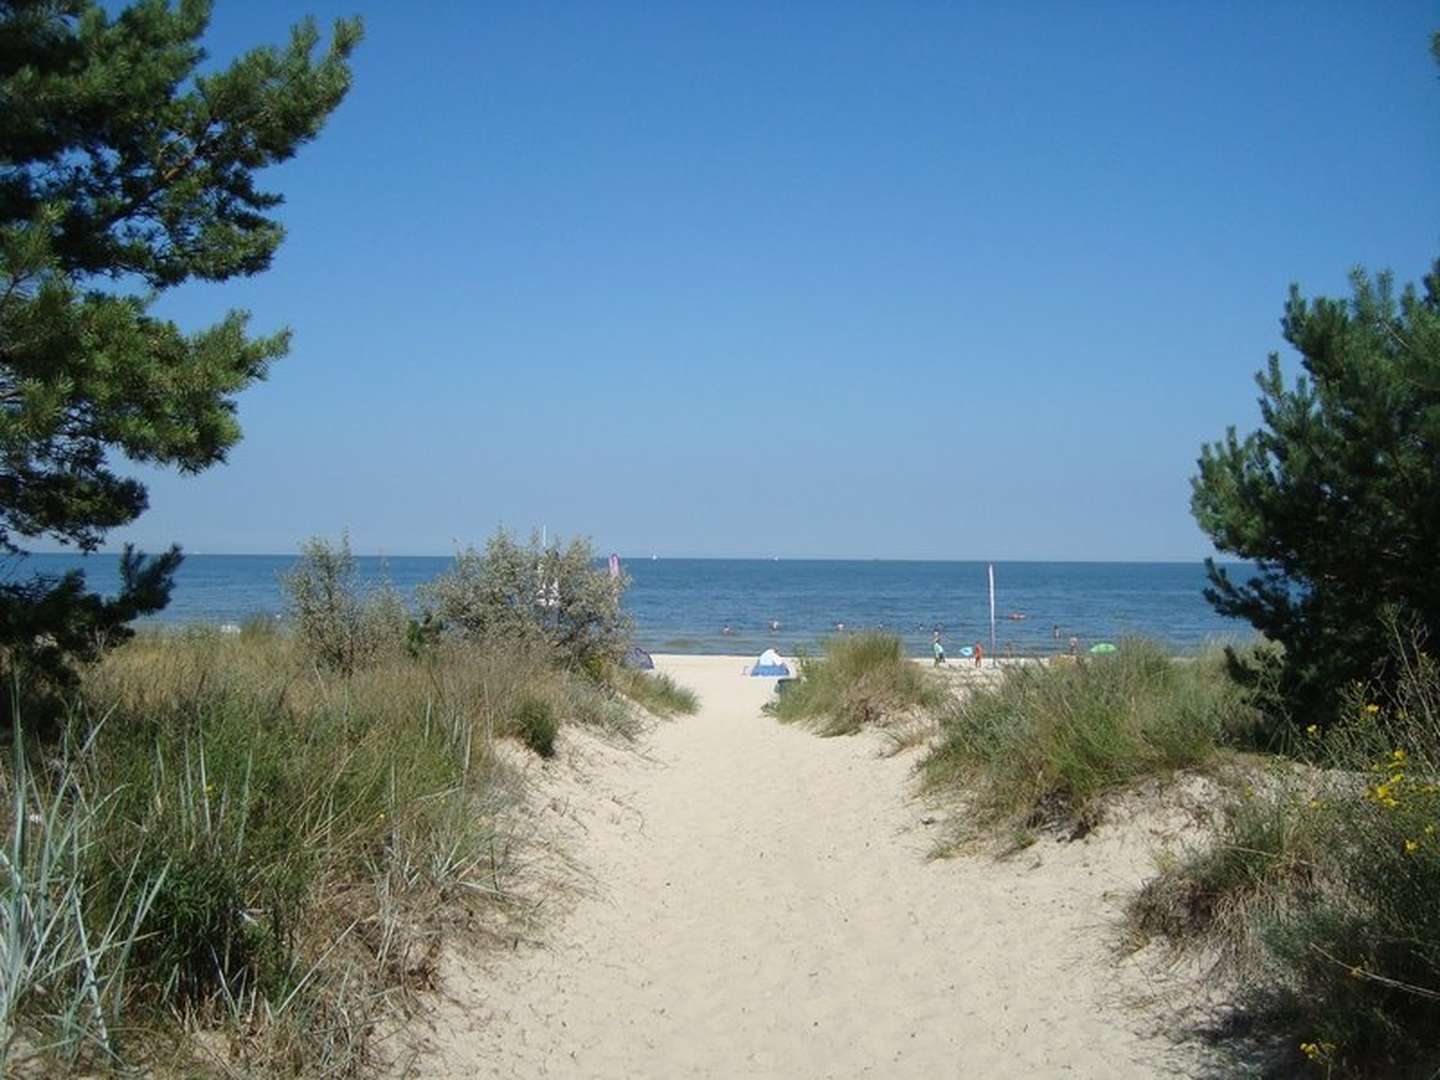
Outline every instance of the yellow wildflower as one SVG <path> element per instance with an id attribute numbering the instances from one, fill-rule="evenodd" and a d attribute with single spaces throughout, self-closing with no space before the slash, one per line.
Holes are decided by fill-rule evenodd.
<path id="1" fill-rule="evenodd" d="M 1412 839 L 1408 839 L 1404 841 L 1404 850 L 1406 854 L 1412 854 L 1418 850 L 1419 846 L 1418 842 Z"/>
<path id="2" fill-rule="evenodd" d="M 1405 750 L 1397 747 L 1392 753 L 1391 757 L 1393 761 L 1400 762 L 1406 761 L 1407 754 Z"/>
<path id="3" fill-rule="evenodd" d="M 1366 705 L 1364 711 L 1368 714 L 1372 715 L 1377 714 L 1380 710 L 1378 704 L 1371 703 Z"/>
<path id="4" fill-rule="evenodd" d="M 1318 737 L 1319 731 L 1318 725 L 1312 724 L 1306 727 L 1305 731 L 1308 736 L 1312 737 Z"/>

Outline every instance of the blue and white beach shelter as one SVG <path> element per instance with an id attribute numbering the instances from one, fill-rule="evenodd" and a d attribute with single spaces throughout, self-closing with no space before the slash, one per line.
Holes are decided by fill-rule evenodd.
<path id="1" fill-rule="evenodd" d="M 750 676 L 789 676 L 791 673 L 789 668 L 778 654 L 772 649 L 766 649 L 758 658 L 750 670 Z"/>

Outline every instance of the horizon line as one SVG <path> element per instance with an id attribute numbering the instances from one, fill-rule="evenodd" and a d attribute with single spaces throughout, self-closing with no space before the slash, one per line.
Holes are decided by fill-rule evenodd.
<path id="1" fill-rule="evenodd" d="M 1214 554 L 1183 557 L 1104 557 L 1100 558 L 1050 557 L 1005 558 L 1001 557 L 947 557 L 900 555 L 804 555 L 800 556 L 772 555 L 629 555 L 617 553 L 622 562 L 682 561 L 818 562 L 922 562 L 945 563 L 1041 563 L 1168 564 L 1203 563 L 1207 557 L 1220 562 L 1244 563 L 1248 560 Z M 300 558 L 300 552 L 231 552 L 186 550 L 182 547 L 183 556 L 233 558 Z M 124 549 L 103 548 L 94 552 L 60 549 L 24 551 L 13 557 L 23 558 L 29 555 L 67 556 L 78 557 L 119 556 Z M 456 551 L 437 554 L 383 551 L 351 553 L 357 558 L 447 559 L 455 557 Z M 597 558 L 606 558 L 608 554 L 597 552 Z M 142 548 L 141 554 L 151 554 Z"/>

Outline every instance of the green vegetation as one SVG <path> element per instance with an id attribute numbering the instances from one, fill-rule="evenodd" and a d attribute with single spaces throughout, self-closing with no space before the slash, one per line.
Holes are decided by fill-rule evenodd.
<path id="1" fill-rule="evenodd" d="M 533 640 L 552 648 L 564 661 L 597 675 L 622 658 L 630 640 L 631 625 L 619 602 L 627 582 L 595 567 L 595 552 L 587 540 L 576 537 L 567 545 L 542 545 L 536 534 L 523 546 L 501 529 L 480 553 L 471 547 L 458 554 L 452 568 L 421 590 L 421 599 L 448 628 L 473 640 L 501 638 Z"/>
<path id="2" fill-rule="evenodd" d="M 944 692 L 937 678 L 907 658 L 899 636 L 873 632 L 830 638 L 819 658 L 800 658 L 797 682 L 785 686 L 784 690 L 766 709 L 783 722 L 805 724 L 824 736 L 847 735 L 897 717 L 908 710 L 936 707 L 941 702 Z"/>
<path id="3" fill-rule="evenodd" d="M 949 700 L 938 713 L 939 735 L 921 768 L 929 787 L 963 786 L 971 798 L 969 814 L 979 824 L 1010 822 L 1026 827 L 1075 818 L 1088 824 L 1094 798 L 1150 774 L 1205 764 L 1236 724 L 1243 724 L 1247 712 L 1242 692 L 1227 678 L 1220 656 L 1211 653 L 1191 661 L 1174 661 L 1153 644 L 1131 640 L 1113 655 L 1019 666 L 994 686 L 978 686 Z"/>
<path id="4" fill-rule="evenodd" d="M 1322 733 L 1317 725 L 1307 735 L 1324 770 L 1285 766 L 1231 807 L 1214 843 L 1169 867 L 1145 887 L 1131 908 L 1132 926 L 1141 937 L 1160 933 L 1183 947 L 1212 946 L 1248 988 L 1255 1008 L 1281 1018 L 1303 1036 L 1304 1055 L 1330 1073 L 1433 1076 L 1440 1063 L 1440 950 L 1440 782 L 1440 669 L 1411 642 L 1395 651 L 1396 677 L 1388 694 L 1353 695 L 1343 722 Z"/>
<path id="5" fill-rule="evenodd" d="M 319 132 L 350 86 L 349 59 L 361 36 L 359 21 L 337 22 L 328 50 L 314 58 L 319 36 L 311 21 L 297 26 L 287 47 L 253 49 L 226 67 L 198 75 L 210 4 L 196 0 L 177 5 L 147 0 L 113 14 L 94 0 L 0 2 L 0 380 L 6 391 L 0 419 L 0 550 L 13 554 L 22 540 L 46 535 L 92 552 L 111 529 L 133 522 L 146 507 L 146 487 L 111 470 L 122 459 L 198 472 L 222 461 L 240 437 L 234 398 L 288 350 L 288 332 L 251 337 L 244 312 L 231 312 L 212 328 L 191 334 L 149 312 L 157 295 L 191 280 L 217 282 L 263 272 L 284 235 L 272 213 L 282 198 L 256 186 L 256 172 L 287 159 Z M 27 709 L 54 709 L 44 692 L 74 689 L 74 664 L 129 636 L 129 620 L 164 607 L 180 557 L 177 548 L 150 562 L 126 550 L 120 595 L 110 601 L 85 591 L 82 573 L 0 583 L 0 675 L 27 691 Z"/>
<path id="6" fill-rule="evenodd" d="M 397 646 L 347 675 L 318 666 L 298 635 L 228 635 L 196 629 L 182 634 L 144 634 L 87 671 L 60 747 L 38 768 L 22 736 L 13 746 L 4 881 L 0 891 L 0 1072 L 44 1047 L 42 1060 L 79 1069 L 174 1054 L 174 1023 L 224 1030 L 237 1068 L 265 1076 L 352 1073 L 368 1059 L 368 1038 L 393 992 L 427 986 L 446 931 L 504 903 L 519 805 L 511 799 L 495 740 L 512 737 L 548 757 L 564 723 L 583 723 L 626 738 L 640 723 L 623 700 L 532 644 L 442 640 L 418 662 Z"/>
<path id="7" fill-rule="evenodd" d="M 650 672 L 624 667 L 617 667 L 608 674 L 608 681 L 627 698 L 659 717 L 669 717 L 677 715 L 691 715 L 698 711 L 699 703 L 697 695 L 690 689 L 680 686 L 667 674 L 660 672 Z"/>
<path id="8" fill-rule="evenodd" d="M 1305 376 L 1287 387 L 1276 354 L 1258 377 L 1263 428 L 1240 440 L 1232 427 L 1223 442 L 1204 446 L 1193 488 L 1193 514 L 1219 550 L 1257 563 L 1258 573 L 1242 585 L 1210 560 L 1208 598 L 1220 613 L 1244 618 L 1282 649 L 1268 665 L 1237 665 L 1237 674 L 1255 681 L 1273 676 L 1276 694 L 1268 700 L 1281 721 L 1325 726 L 1335 719 L 1346 687 L 1377 675 L 1388 656 L 1385 633 L 1375 614 L 1392 604 L 1423 625 L 1431 641 L 1440 641 L 1440 583 L 1432 568 L 1440 542 L 1440 376 L 1440 266 L 1439 262 L 1420 293 L 1408 286 L 1397 295 L 1390 274 L 1370 278 L 1356 270 L 1350 300 L 1304 300 L 1293 285 L 1283 321 L 1285 339 L 1299 352 Z"/>
<path id="9" fill-rule="evenodd" d="M 410 620 L 393 589 L 360 591 L 347 541 L 311 540 L 285 583 L 292 633 L 269 618 L 249 619 L 237 635 L 203 629 L 140 636 L 88 666 L 68 700 L 67 720 L 43 748 L 15 726 L 0 891 L 0 1072 L 19 1065 L 81 1070 L 160 1060 L 183 1073 L 198 1065 L 199 1042 L 175 1039 L 175 1025 L 223 1031 L 234 1068 L 258 1075 L 352 1075 L 369 1061 L 371 1036 L 395 993 L 429 985 L 446 931 L 506 904 L 514 831 L 524 807 L 511 798 L 497 740 L 512 739 L 548 759 L 565 724 L 583 724 L 613 739 L 633 740 L 643 723 L 627 698 L 660 715 L 695 711 L 695 697 L 664 676 L 626 670 L 605 659 L 624 650 L 616 583 L 581 562 L 582 544 L 538 565 L 558 573 L 560 604 L 509 605 L 466 624 Z M 451 580 L 439 596 L 467 595 Z M 492 580 L 482 556 L 474 580 Z"/>
<path id="10" fill-rule="evenodd" d="M 322 667 L 345 675 L 376 662 L 411 642 L 410 622 L 401 596 L 387 584 L 363 594 L 357 581 L 355 561 L 346 535 L 336 544 L 315 536 L 302 544 L 300 560 L 281 579 L 289 615 L 301 648 Z M 241 631 L 255 633 L 248 623 Z"/>

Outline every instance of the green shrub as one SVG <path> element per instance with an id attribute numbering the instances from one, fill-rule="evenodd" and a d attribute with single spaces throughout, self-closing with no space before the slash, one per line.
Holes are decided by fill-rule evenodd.
<path id="1" fill-rule="evenodd" d="M 526 696 L 519 701 L 511 718 L 513 729 L 518 738 L 542 757 L 548 758 L 554 755 L 554 744 L 559 725 L 554 708 L 548 700 L 532 696 Z"/>
<path id="2" fill-rule="evenodd" d="M 1305 733 L 1311 756 L 1325 769 L 1286 768 L 1230 809 L 1212 846 L 1163 871 L 1138 897 L 1130 916 L 1141 933 L 1162 933 L 1182 947 L 1219 944 L 1256 1003 L 1290 1025 L 1309 1058 L 1332 1074 L 1430 1076 L 1440 1067 L 1440 871 L 1440 673 L 1431 657 L 1401 642 L 1391 669 L 1398 673 L 1389 689 L 1354 693 L 1342 722 L 1323 732 L 1318 724 Z"/>
<path id="3" fill-rule="evenodd" d="M 1248 710 L 1242 692 L 1228 679 L 1218 656 L 1208 655 L 1192 661 L 1175 661 L 1150 642 L 1130 640 L 1113 655 L 1015 667 L 995 686 L 971 688 L 955 696 L 938 713 L 940 737 L 922 765 L 924 779 L 930 787 L 963 786 L 974 792 L 973 819 L 981 825 L 1011 818 L 1032 827 L 1051 820 L 1087 817 L 1096 796 L 1147 775 L 1206 763 L 1227 730 Z"/>
<path id="4" fill-rule="evenodd" d="M 409 616 L 398 592 L 388 583 L 365 592 L 356 580 L 356 563 L 345 534 L 336 545 L 318 536 L 302 544 L 300 557 L 295 566 L 280 577 L 287 607 L 298 641 L 318 665 L 347 675 L 405 647 L 408 637 Z"/>
<path id="5" fill-rule="evenodd" d="M 765 708 L 780 721 L 805 724 L 824 736 L 855 734 L 865 726 L 879 724 L 910 709 L 934 707 L 944 696 L 937 678 L 906 658 L 900 637 L 874 631 L 829 639 L 820 658 L 800 658 L 798 679 Z"/>
<path id="6" fill-rule="evenodd" d="M 535 535 L 523 546 L 501 529 L 481 553 L 470 547 L 456 556 L 454 566 L 419 591 L 423 599 L 451 629 L 471 639 L 544 642 L 564 664 L 597 672 L 622 657 L 630 639 L 630 621 L 620 605 L 626 579 L 612 577 L 596 565 L 595 553 L 587 540 L 575 539 L 565 546 L 543 546 Z"/>

